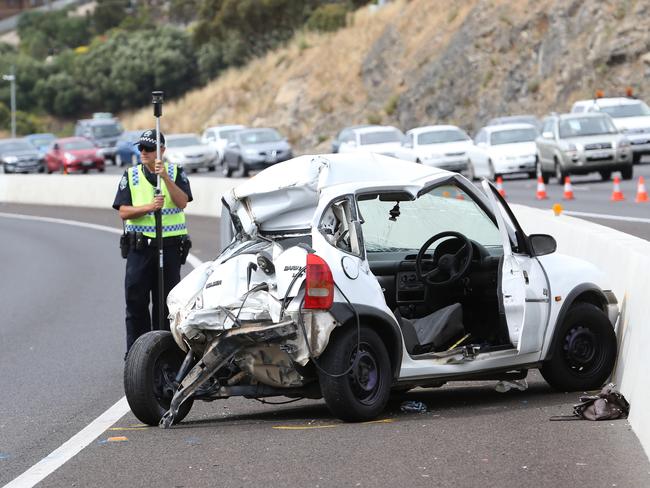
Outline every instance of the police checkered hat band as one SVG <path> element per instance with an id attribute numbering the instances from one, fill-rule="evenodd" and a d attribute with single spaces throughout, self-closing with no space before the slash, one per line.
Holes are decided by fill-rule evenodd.
<path id="1" fill-rule="evenodd" d="M 155 148 L 156 144 L 156 129 L 151 129 L 143 132 L 140 137 L 136 144 L 137 145 L 142 145 L 148 147 Z M 160 133 L 160 142 L 161 146 L 165 146 L 165 139 L 163 133 Z"/>

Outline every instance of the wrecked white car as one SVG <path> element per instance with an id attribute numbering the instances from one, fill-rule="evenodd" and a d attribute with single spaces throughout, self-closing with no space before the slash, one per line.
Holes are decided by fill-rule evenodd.
<path id="1" fill-rule="evenodd" d="M 125 391 L 133 413 L 144 423 L 168 427 L 184 418 L 195 400 L 211 401 L 238 395 L 248 397 L 323 398 L 333 415 L 347 421 L 368 420 L 381 414 L 392 390 L 403 391 L 416 386 L 439 386 L 450 380 L 514 380 L 524 378 L 530 368 L 539 368 L 547 381 L 559 390 L 584 390 L 598 387 L 610 376 L 616 357 L 617 346 L 614 326 L 618 316 L 618 303 L 598 270 L 586 262 L 557 254 L 555 240 L 549 235 L 526 235 L 503 199 L 486 180 L 482 192 L 458 174 L 379 155 L 355 154 L 298 157 L 263 171 L 222 198 L 232 240 L 215 261 L 203 264 L 181 281 L 168 297 L 171 331 L 152 331 L 140 337 L 128 354 L 125 369 Z"/>

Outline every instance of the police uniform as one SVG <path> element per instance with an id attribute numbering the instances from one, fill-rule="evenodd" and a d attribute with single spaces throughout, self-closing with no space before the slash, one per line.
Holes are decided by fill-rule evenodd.
<path id="1" fill-rule="evenodd" d="M 130 242 L 128 251 L 125 278 L 126 318 L 126 332 L 127 352 L 138 337 L 148 331 L 158 329 L 158 253 L 155 228 L 155 216 L 153 212 L 140 217 L 124 221 L 124 227 Z M 170 290 L 180 281 L 181 249 L 182 244 L 187 237 L 187 229 L 184 212 L 174 204 L 164 182 L 161 180 L 161 189 L 164 196 L 164 204 L 162 209 L 164 294 L 165 300 Z M 154 197 L 157 180 L 156 174 L 149 171 L 143 163 L 128 169 L 123 173 L 112 207 L 119 211 L 122 205 L 137 207 L 151 203 Z M 189 181 L 182 167 L 165 162 L 165 169 L 172 180 L 188 196 L 188 202 L 193 201 Z M 144 131 L 138 143 L 155 148 L 155 130 Z M 169 329 L 168 321 L 164 320 L 164 328 Z M 166 302 L 164 318 L 168 316 Z M 164 137 L 161 133 L 161 144 L 164 144 Z M 150 301 L 153 303 L 151 313 L 149 309 Z"/>

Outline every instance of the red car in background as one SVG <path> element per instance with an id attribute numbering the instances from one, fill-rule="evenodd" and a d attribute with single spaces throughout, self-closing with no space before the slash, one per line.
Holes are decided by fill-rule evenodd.
<path id="1" fill-rule="evenodd" d="M 96 170 L 100 172 L 104 172 L 105 166 L 104 158 L 100 155 L 99 150 L 92 142 L 87 139 L 80 137 L 70 137 L 55 140 L 45 155 L 45 159 L 48 173 L 59 171 L 64 173 L 79 172 L 87 173 L 90 170 Z"/>

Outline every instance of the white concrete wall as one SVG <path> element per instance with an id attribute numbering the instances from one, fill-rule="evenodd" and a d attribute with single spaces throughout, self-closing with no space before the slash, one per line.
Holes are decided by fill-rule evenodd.
<path id="1" fill-rule="evenodd" d="M 650 416 L 647 412 L 650 401 L 650 355 L 644 349 L 650 342 L 650 242 L 589 222 L 566 216 L 555 217 L 551 210 L 545 211 L 518 205 L 512 206 L 526 233 L 545 233 L 553 235 L 558 242 L 558 251 L 590 261 L 608 273 L 622 312 L 618 325 L 619 357 L 613 380 L 633 406 L 629 421 L 650 458 Z M 120 177 L 115 175 L 0 175 L 0 202 L 24 203 L 111 208 Z M 218 217 L 221 212 L 220 196 L 242 180 L 202 177 L 190 179 L 194 200 L 188 207 L 188 214 Z"/>

